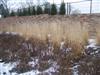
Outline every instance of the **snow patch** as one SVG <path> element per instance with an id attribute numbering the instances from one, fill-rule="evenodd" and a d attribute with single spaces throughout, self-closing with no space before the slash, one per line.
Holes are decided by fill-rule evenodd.
<path id="1" fill-rule="evenodd" d="M 27 73 L 17 74 L 20 75 L 38 75 L 40 72 L 37 70 L 32 70 L 34 71 L 25 72 Z"/>
<path id="2" fill-rule="evenodd" d="M 3 62 L 1 63 L 0 64 L 0 75 L 5 75 L 2 73 L 6 73 L 6 75 L 38 75 L 40 72 L 38 70 L 34 70 L 27 72 L 19 74 L 15 73 L 10 73 L 9 71 L 17 65 L 17 62 L 13 63 L 7 63 L 7 64 Z"/>
<path id="3" fill-rule="evenodd" d="M 23 34 L 22 33 L 14 32 L 0 32 L 0 34 L 4 34 L 2 33 L 9 35 L 10 34 L 14 35 L 18 35 L 22 36 Z"/>
<path id="4" fill-rule="evenodd" d="M 0 62 L 0 75 L 5 75 L 2 73 L 6 73 L 6 75 L 11 75 L 9 71 L 17 65 L 17 62 L 13 63 L 6 63 L 2 62 L 1 64 Z M 17 73 L 12 73 L 12 75 L 15 75 Z"/>
<path id="5" fill-rule="evenodd" d="M 15 73 L 16 72 L 10 73 L 9 71 L 13 69 L 18 63 L 19 62 L 12 63 L 8 63 L 0 62 L 0 75 L 5 75 L 2 73 L 6 73 L 6 75 L 36 75 L 44 73 L 49 73 L 47 74 L 51 75 L 52 72 L 56 72 L 59 67 L 59 65 L 58 67 L 56 62 L 53 62 L 53 65 L 48 69 L 42 72 L 41 72 L 38 70 L 34 70 L 23 73 L 19 74 Z M 37 62 L 38 64 L 38 59 L 36 60 L 28 63 L 31 64 L 32 64 L 33 68 Z"/>
<path id="6" fill-rule="evenodd" d="M 78 68 L 80 65 L 76 64 L 76 65 L 72 67 L 73 73 L 73 75 L 80 75 L 78 73 L 78 71 L 79 73 Z"/>
<path id="7" fill-rule="evenodd" d="M 59 67 L 55 61 L 52 66 L 48 69 L 43 72 L 45 72 L 49 73 L 53 72 L 57 72 L 57 70 Z"/>
<path id="8" fill-rule="evenodd" d="M 88 44 L 87 49 L 90 48 L 95 48 L 96 46 L 96 40 L 94 39 L 89 39 L 88 42 L 89 46 Z"/>
<path id="9" fill-rule="evenodd" d="M 37 64 L 38 64 L 38 61 L 40 60 L 36 59 L 32 59 L 34 60 L 28 63 L 33 67 Z"/>

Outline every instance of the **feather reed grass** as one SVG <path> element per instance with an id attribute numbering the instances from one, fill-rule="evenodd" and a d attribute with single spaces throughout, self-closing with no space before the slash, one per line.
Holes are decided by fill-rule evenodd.
<path id="1" fill-rule="evenodd" d="M 72 41 L 74 41 L 75 45 L 78 45 L 79 47 L 79 44 L 85 45 L 87 44 L 88 36 L 88 29 L 86 28 L 88 28 L 85 24 L 82 28 L 80 23 L 81 22 L 79 22 L 76 20 L 71 19 L 66 17 L 62 17 L 62 15 L 59 20 L 59 17 L 41 16 L 37 16 L 33 17 L 27 18 L 23 17 L 20 18 L 20 17 L 15 18 L 15 21 L 12 17 L 10 22 L 13 22 L 8 25 L 8 23 L 5 24 L 4 22 L 5 25 L 0 25 L 1 27 L 0 26 L 0 31 L 14 32 L 21 33 L 22 33 L 25 38 L 27 38 L 34 37 L 38 39 L 43 40 L 45 41 L 48 35 L 50 35 L 50 37 L 54 43 L 60 44 L 62 40 L 66 41 L 66 39 Z M 75 46 L 76 48 L 78 47 L 76 46 Z M 80 48 L 76 49 L 79 50 L 79 49 Z M 9 21 L 8 19 L 7 22 Z"/>

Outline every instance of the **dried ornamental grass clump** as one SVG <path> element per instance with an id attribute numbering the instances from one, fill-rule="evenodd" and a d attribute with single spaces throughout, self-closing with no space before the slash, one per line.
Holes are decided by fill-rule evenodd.
<path id="1" fill-rule="evenodd" d="M 100 45 L 100 27 L 99 25 L 96 29 L 97 35 L 96 34 L 96 39 L 97 45 Z"/>
<path id="2" fill-rule="evenodd" d="M 4 31 L 14 32 L 21 33 L 23 34 L 24 42 L 25 46 L 28 45 L 28 49 L 22 49 L 19 50 L 15 53 L 18 54 L 18 59 L 27 61 L 28 64 L 28 61 L 32 61 L 27 59 L 33 58 L 35 59 L 37 58 L 40 63 L 37 67 L 41 70 L 45 70 L 44 69 L 49 67 L 49 63 L 48 62 L 49 60 L 56 61 L 59 66 L 60 66 L 59 71 L 60 73 L 64 74 L 68 73 L 68 75 L 71 73 L 67 72 L 71 70 L 69 69 L 72 65 L 73 61 L 79 60 L 83 54 L 82 54 L 84 51 L 84 46 L 88 45 L 87 44 L 88 36 L 88 29 L 86 25 L 83 26 L 85 27 L 81 27 L 80 22 L 79 22 L 76 20 L 74 21 L 70 18 L 65 17 L 57 18 L 51 16 L 51 17 L 46 20 L 39 19 L 40 15 L 39 17 L 35 17 L 34 19 L 30 18 L 26 20 L 25 17 L 21 18 L 20 21 L 21 19 L 20 23 L 16 22 L 15 23 L 11 23 L 9 26 L 3 27 L 4 29 Z M 24 50 L 26 51 L 26 54 L 24 54 L 25 52 L 23 52 Z M 20 56 L 23 55 L 23 54 L 27 56 Z M 23 65 L 25 64 L 19 63 Z M 27 57 L 24 59 L 22 58 Z M 3 31 L 3 29 L 0 30 Z M 17 21 L 19 21 L 18 19 Z M 19 51 L 21 50 L 21 52 Z M 23 53 L 21 54 L 19 53 Z M 27 63 L 26 65 L 28 65 Z"/>
<path id="3" fill-rule="evenodd" d="M 67 37 L 67 35 L 71 35 L 69 37 L 72 39 L 77 39 L 74 37 L 78 37 L 81 40 L 82 39 L 86 40 L 88 36 L 87 33 L 87 27 L 88 29 L 87 25 L 84 25 L 82 28 L 80 22 L 76 21 L 78 20 L 73 20 L 70 18 L 69 18 L 62 16 L 59 18 L 59 16 L 57 17 L 58 16 L 53 17 L 53 16 L 50 17 L 46 16 L 46 17 L 44 16 L 43 15 L 43 19 L 42 19 L 38 19 L 42 17 L 42 16 L 38 16 L 36 17 L 27 17 L 27 19 L 26 21 L 26 17 L 20 17 L 16 18 L 16 20 L 11 22 L 8 26 L 8 23 L 7 23 L 1 22 L 2 25 L 0 25 L 1 26 L 0 29 L 1 27 L 0 31 L 4 31 L 13 32 L 21 33 L 26 37 L 28 38 L 34 36 L 38 38 L 38 37 L 44 40 L 45 40 L 47 35 L 50 34 L 51 34 L 52 38 L 53 36 L 52 40 L 57 42 L 61 41 L 63 37 Z M 14 16 L 13 18 L 9 18 L 12 20 L 13 20 Z M 8 22 L 9 20 L 10 19 L 6 19 L 7 21 Z M 46 20 L 42 20 L 45 19 L 48 19 Z"/>

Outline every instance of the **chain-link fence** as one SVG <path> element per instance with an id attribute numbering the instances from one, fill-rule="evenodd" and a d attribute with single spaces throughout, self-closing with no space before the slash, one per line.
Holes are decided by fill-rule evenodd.
<path id="1" fill-rule="evenodd" d="M 71 13 L 76 13 L 74 12 L 78 13 L 76 12 L 85 13 L 91 13 L 89 14 L 94 13 L 100 13 L 100 7 L 99 9 L 100 5 L 100 1 L 91 1 L 93 2 L 89 1 L 80 1 L 82 2 L 78 2 L 70 3 L 71 7 Z"/>
<path id="2" fill-rule="evenodd" d="M 85 1 L 71 2 L 64 3 L 66 4 L 66 14 L 76 14 L 80 13 L 81 14 L 85 13 L 89 14 L 96 13 L 100 13 L 100 7 L 99 9 L 100 5 L 100 1 L 98 0 L 99 1 L 95 0 L 91 1 L 93 0 L 85 0 Z M 60 7 L 60 4 L 57 4 L 58 8 Z"/>

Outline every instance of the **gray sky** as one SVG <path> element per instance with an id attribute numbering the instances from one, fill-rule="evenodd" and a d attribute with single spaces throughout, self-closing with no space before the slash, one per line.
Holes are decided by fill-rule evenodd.
<path id="1" fill-rule="evenodd" d="M 14 9 L 19 8 L 17 7 L 24 6 L 22 7 L 26 6 L 26 4 L 25 6 L 26 2 L 27 1 L 27 3 L 30 2 L 32 3 L 30 4 L 34 4 L 33 5 L 38 3 L 37 0 L 15 0 L 9 0 L 9 3 L 8 1 L 9 8 Z M 84 1 L 86 2 L 74 3 L 70 4 L 72 5 L 73 10 L 77 9 L 81 11 L 83 13 L 89 13 L 90 1 Z M 96 13 L 100 13 L 100 0 L 93 0 L 93 12 Z M 82 1 L 84 0 L 63 0 L 66 2 L 64 3 L 71 2 L 75 2 Z M 54 0 L 54 3 L 59 4 L 61 3 L 61 0 Z M 46 1 L 44 0 L 40 0 L 41 3 L 44 3 Z M 53 0 L 47 0 L 48 2 L 53 3 Z"/>

